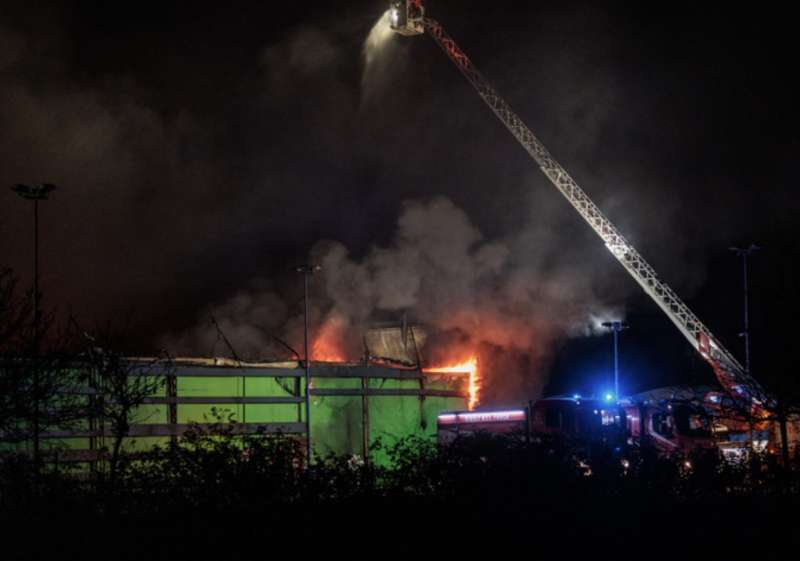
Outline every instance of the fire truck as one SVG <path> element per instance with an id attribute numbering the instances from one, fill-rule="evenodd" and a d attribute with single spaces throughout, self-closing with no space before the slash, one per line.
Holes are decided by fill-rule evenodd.
<path id="1" fill-rule="evenodd" d="M 663 455 L 681 454 L 685 456 L 697 449 L 718 449 L 727 459 L 741 459 L 750 452 L 777 451 L 769 448 L 776 436 L 771 434 L 770 427 L 758 422 L 747 422 L 730 412 L 735 406 L 724 392 L 708 387 L 665 387 L 637 394 L 620 400 L 620 405 L 625 412 L 626 428 L 631 444 L 640 445 L 646 442 Z"/>
<path id="2" fill-rule="evenodd" d="M 522 437 L 528 440 L 562 439 L 573 444 L 607 444 L 613 446 L 620 444 L 626 437 L 625 410 L 610 400 L 595 398 L 584 398 L 574 395 L 548 397 L 530 403 L 524 407 L 515 409 L 483 411 L 454 411 L 440 414 L 437 419 L 437 436 L 439 444 L 447 444 L 459 437 L 472 436 L 481 433 Z"/>
<path id="3" fill-rule="evenodd" d="M 411 36 L 426 34 L 432 38 L 472 86 L 488 107 L 515 138 L 543 173 L 600 238 L 608 250 L 670 320 L 710 366 L 729 405 L 739 419 L 743 419 L 760 436 L 768 433 L 771 446 L 784 442 L 785 459 L 788 460 L 788 450 L 796 441 L 800 420 L 783 418 L 782 424 L 774 421 L 779 417 L 775 400 L 666 283 L 569 174 L 556 160 L 543 144 L 484 77 L 438 21 L 427 17 L 421 0 L 401 0 L 390 3 L 389 20 L 391 29 L 400 35 Z M 677 436 L 669 437 L 669 429 L 659 423 L 664 413 L 647 413 L 639 416 L 639 434 L 644 435 L 652 428 L 653 439 L 667 446 L 676 443 Z M 671 415 L 676 425 L 672 435 L 678 435 L 677 418 Z M 663 428 L 668 432 L 660 434 L 655 428 Z M 635 416 L 633 409 L 629 408 L 631 418 Z M 639 405 L 646 408 L 655 404 Z M 755 449 L 756 442 L 752 440 L 751 445 Z M 686 433 L 687 439 L 693 433 Z"/>
<path id="4" fill-rule="evenodd" d="M 770 439 L 769 431 L 757 430 L 722 415 L 725 395 L 711 388 L 682 388 L 668 387 L 641 393 L 617 401 L 609 398 L 584 398 L 579 395 L 545 397 L 520 408 L 477 411 L 454 411 L 441 413 L 437 419 L 437 440 L 440 445 L 450 444 L 460 437 L 475 436 L 479 434 L 520 438 L 534 442 L 562 442 L 585 452 L 599 446 L 621 453 L 628 447 L 650 446 L 661 456 L 667 457 L 676 455 L 688 458 L 694 451 L 718 449 L 727 459 L 742 459 L 752 450 L 759 452 L 767 449 Z"/>

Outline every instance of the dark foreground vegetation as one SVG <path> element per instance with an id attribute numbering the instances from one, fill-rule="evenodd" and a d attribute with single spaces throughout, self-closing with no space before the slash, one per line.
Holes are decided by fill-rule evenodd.
<path id="1" fill-rule="evenodd" d="M 474 437 L 440 450 L 429 441 L 406 440 L 380 451 L 392 467 L 369 466 L 355 458 L 335 457 L 317 460 L 311 470 L 304 467 L 303 445 L 290 437 L 212 435 L 198 430 L 189 432 L 179 443 L 134 456 L 123 455 L 113 484 L 106 471 L 46 464 L 36 482 L 34 467 L 28 457 L 5 455 L 0 466 L 0 513 L 3 532 L 3 558 L 92 559 L 200 559 L 341 557 L 356 558 L 498 557 L 512 551 L 530 558 L 644 559 L 729 558 L 790 559 L 800 557 L 800 538 L 796 532 L 800 479 L 765 456 L 732 465 L 711 454 L 693 457 L 689 470 L 685 458 L 663 459 L 633 450 L 622 456 L 610 450 L 594 449 L 590 464 L 577 460 L 574 449 L 552 443 L 527 443 L 523 440 Z"/>

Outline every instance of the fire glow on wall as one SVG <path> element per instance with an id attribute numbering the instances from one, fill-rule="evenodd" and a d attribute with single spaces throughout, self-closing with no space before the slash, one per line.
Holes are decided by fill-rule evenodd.
<path id="1" fill-rule="evenodd" d="M 477 357 L 473 356 L 466 361 L 451 366 L 447 366 L 428 368 L 422 370 L 427 373 L 463 373 L 469 377 L 468 387 L 469 395 L 468 409 L 473 410 L 479 401 L 480 385 L 480 380 L 478 366 L 478 361 Z"/>

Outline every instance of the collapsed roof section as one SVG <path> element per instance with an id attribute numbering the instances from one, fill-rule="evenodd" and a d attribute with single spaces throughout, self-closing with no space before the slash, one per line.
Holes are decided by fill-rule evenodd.
<path id="1" fill-rule="evenodd" d="M 367 361 L 399 365 L 417 368 L 421 367 L 422 357 L 421 351 L 427 338 L 427 332 L 420 326 L 404 324 L 400 326 L 374 327 L 367 330 L 364 336 L 365 357 Z"/>

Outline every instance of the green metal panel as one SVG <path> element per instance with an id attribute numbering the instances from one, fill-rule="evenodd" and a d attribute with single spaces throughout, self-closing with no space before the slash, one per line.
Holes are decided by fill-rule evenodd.
<path id="1" fill-rule="evenodd" d="M 362 455 L 362 411 L 361 406 L 362 398 L 357 396 L 312 396 L 311 420 L 312 424 L 311 434 L 313 450 L 316 454 L 324 457 L 331 454 Z"/>

